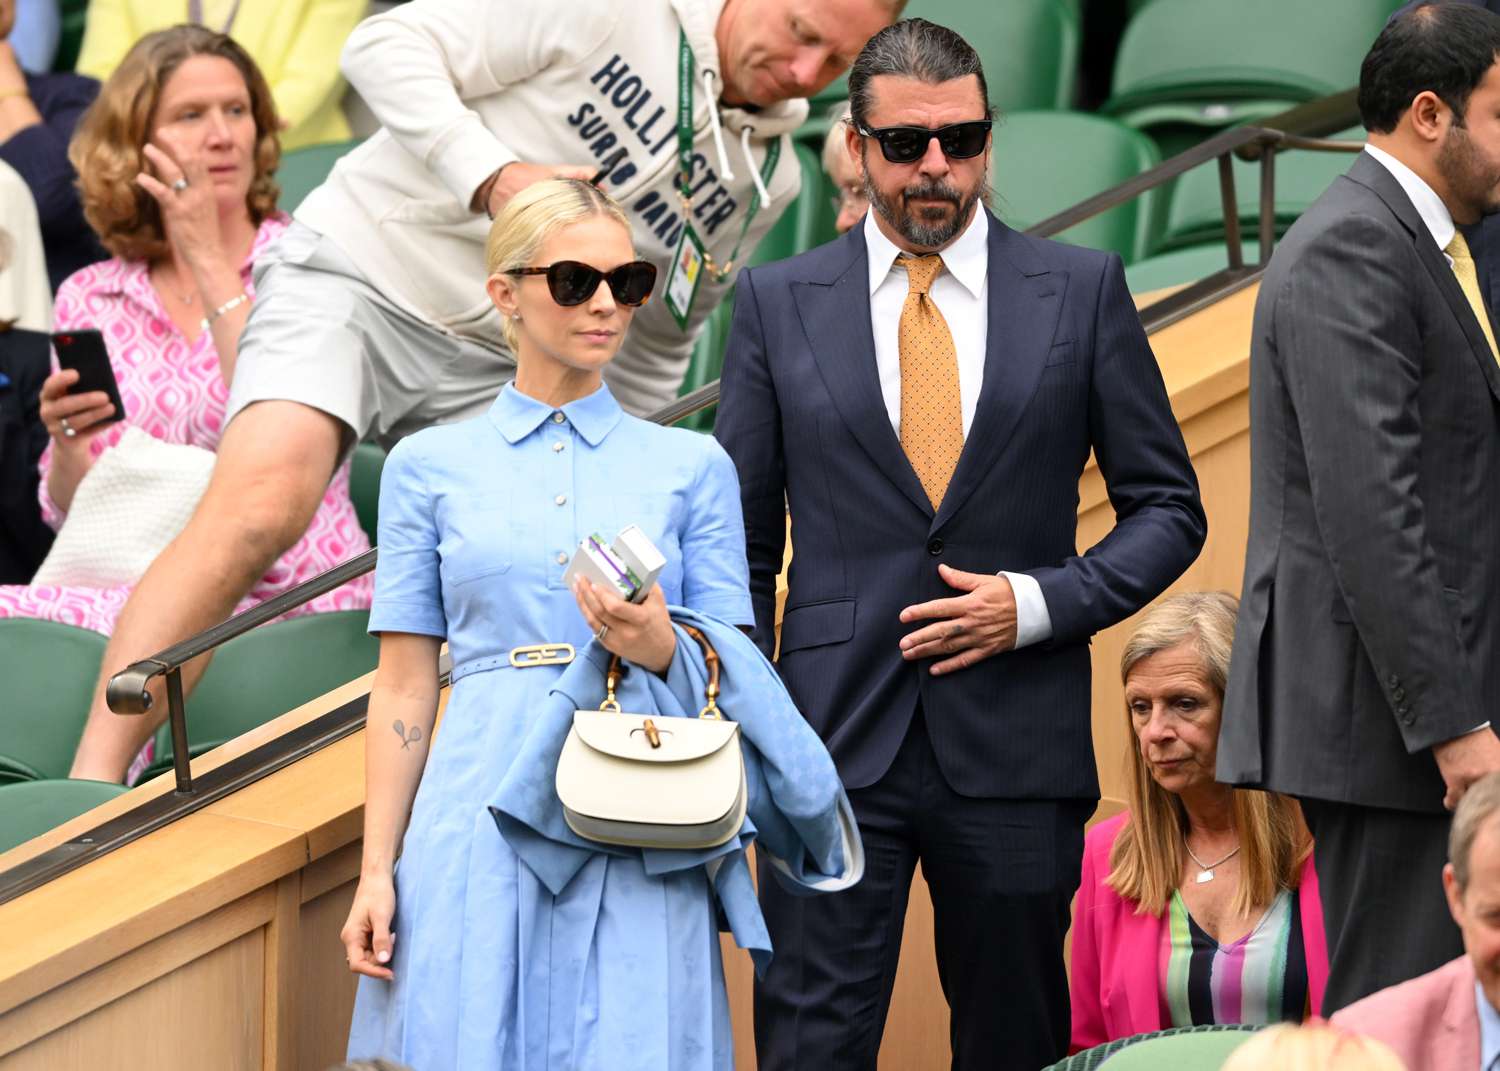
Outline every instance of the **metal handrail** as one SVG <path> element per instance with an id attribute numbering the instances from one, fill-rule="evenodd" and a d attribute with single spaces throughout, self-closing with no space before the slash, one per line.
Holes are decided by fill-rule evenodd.
<path id="1" fill-rule="evenodd" d="M 105 694 L 110 708 L 120 714 L 142 714 L 151 708 L 150 681 L 165 675 L 172 732 L 177 791 L 149 801 L 0 876 L 0 904 L 208 804 L 362 727 L 369 695 L 362 696 L 196 778 L 192 779 L 180 674 L 185 663 L 375 568 L 377 551 L 372 549 L 259 605 L 120 671 L 111 678 Z M 1252 283 L 1262 273 L 1274 236 L 1274 158 L 1285 148 L 1356 151 L 1359 143 L 1327 142 L 1318 136 L 1347 128 L 1353 120 L 1353 90 L 1300 106 L 1256 126 L 1230 129 L 1138 176 L 1037 224 L 1026 232 L 1038 236 L 1054 235 L 1213 159 L 1218 159 L 1230 261 L 1226 268 L 1140 311 L 1148 332 L 1156 330 Z M 1245 266 L 1239 240 L 1239 220 L 1230 155 L 1261 162 L 1261 265 Z M 716 380 L 672 402 L 648 418 L 669 425 L 717 403 L 720 385 Z"/>

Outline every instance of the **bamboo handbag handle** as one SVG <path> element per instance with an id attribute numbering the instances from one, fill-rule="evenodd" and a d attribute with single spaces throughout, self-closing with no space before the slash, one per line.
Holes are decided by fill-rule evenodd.
<path id="1" fill-rule="evenodd" d="M 700 710 L 699 717 L 723 720 L 723 715 L 716 702 L 720 691 L 720 676 L 721 662 L 716 650 L 703 632 L 695 627 L 687 625 L 678 626 L 698 643 L 703 650 L 708 674 L 708 681 L 705 689 L 706 705 Z M 625 671 L 621 656 L 613 653 L 606 676 L 606 697 L 599 709 L 617 712 L 621 709 L 615 694 L 620 679 Z"/>

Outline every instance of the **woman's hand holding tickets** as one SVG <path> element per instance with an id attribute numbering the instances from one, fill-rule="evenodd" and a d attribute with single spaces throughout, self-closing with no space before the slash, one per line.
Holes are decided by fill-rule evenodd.
<path id="1" fill-rule="evenodd" d="M 617 594 L 593 583 L 585 577 L 578 577 L 574 583 L 574 593 L 581 611 L 590 629 L 608 651 L 660 675 L 667 670 L 675 653 L 676 635 L 671 623 L 664 595 L 659 584 L 653 585 L 646 599 L 640 604 L 628 602 Z"/>

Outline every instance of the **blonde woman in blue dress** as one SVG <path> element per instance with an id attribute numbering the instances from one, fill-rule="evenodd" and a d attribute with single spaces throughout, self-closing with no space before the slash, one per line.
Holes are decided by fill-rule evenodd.
<path id="1" fill-rule="evenodd" d="M 380 663 L 369 703 L 363 869 L 343 938 L 351 969 L 361 976 L 349 1046 L 350 1058 L 384 1056 L 421 1069 L 728 1068 L 733 1062 L 711 892 L 702 868 L 652 876 L 637 859 L 596 855 L 555 898 L 515 853 L 485 806 L 562 665 L 513 666 L 510 651 L 539 643 L 601 644 L 633 665 L 664 674 L 676 653 L 668 602 L 738 625 L 753 623 L 734 466 L 711 437 L 647 423 L 623 413 L 601 378 L 655 276 L 637 260 L 624 214 L 593 186 L 573 180 L 551 180 L 528 187 L 496 219 L 487 247 L 488 293 L 504 317 L 518 370 L 484 417 L 415 433 L 392 450 L 381 483 L 377 585 L 369 628 L 381 636 Z M 608 539 L 628 524 L 639 524 L 670 562 L 646 602 L 635 606 L 596 586 L 566 587 L 562 574 L 581 538 L 596 532 Z M 439 646 L 446 639 L 453 663 L 451 694 L 435 741 Z"/>

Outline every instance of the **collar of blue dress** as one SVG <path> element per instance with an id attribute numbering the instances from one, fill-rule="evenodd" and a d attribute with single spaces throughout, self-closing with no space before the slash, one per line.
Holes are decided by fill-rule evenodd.
<path id="1" fill-rule="evenodd" d="M 551 419 L 558 409 L 519 391 L 511 384 L 506 384 L 487 413 L 490 421 L 509 443 L 514 444 L 530 435 Z M 623 411 L 606 386 L 601 385 L 595 392 L 561 406 L 561 410 L 567 421 L 591 447 L 597 447 L 622 418 Z"/>

